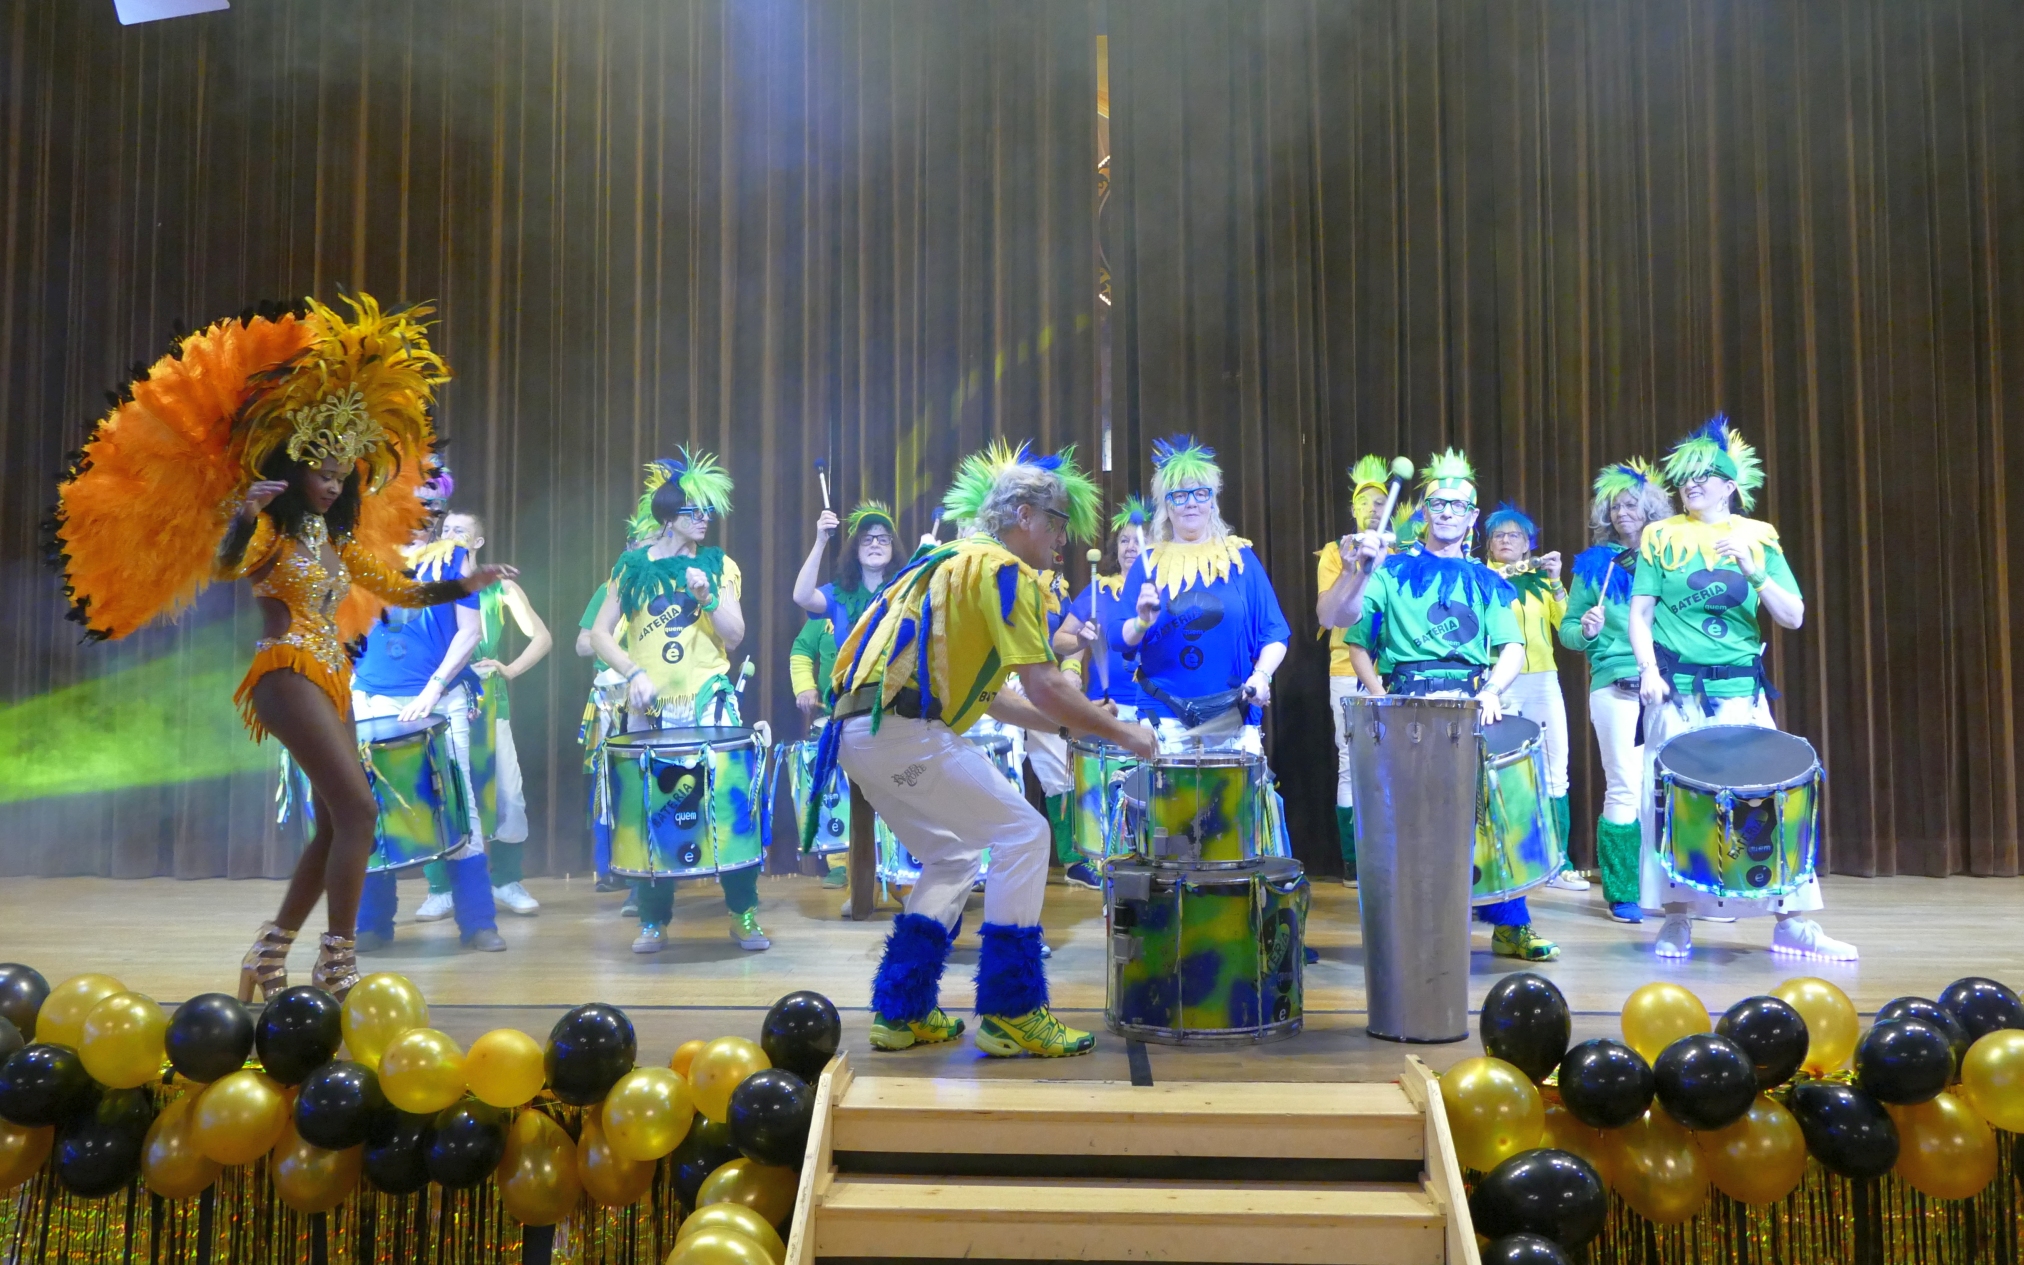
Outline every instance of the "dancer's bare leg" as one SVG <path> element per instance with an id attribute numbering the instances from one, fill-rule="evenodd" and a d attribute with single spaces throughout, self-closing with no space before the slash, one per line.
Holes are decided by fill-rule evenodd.
<path id="1" fill-rule="evenodd" d="M 298 930 L 312 911 L 319 896 L 325 897 L 329 932 L 347 937 L 353 936 L 369 854 L 373 845 L 377 808 L 361 764 L 353 726 L 314 683 L 294 671 L 280 670 L 267 673 L 253 686 L 252 703 L 259 720 L 285 747 L 311 783 L 316 803 L 317 832 L 298 861 L 275 921 L 286 930 Z"/>

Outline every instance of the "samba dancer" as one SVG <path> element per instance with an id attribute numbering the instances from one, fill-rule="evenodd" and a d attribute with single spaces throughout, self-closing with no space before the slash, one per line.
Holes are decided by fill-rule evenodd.
<path id="1" fill-rule="evenodd" d="M 1510 582 L 1518 595 L 1512 609 L 1525 643 L 1525 665 L 1504 696 L 1507 709 L 1540 725 L 1545 769 L 1545 789 L 1563 849 L 1569 840 L 1568 766 L 1569 742 L 1567 715 L 1555 655 L 1555 634 L 1567 608 L 1568 595 L 1561 578 L 1563 560 L 1558 550 L 1533 557 L 1538 535 L 1534 521 L 1518 507 L 1505 501 L 1484 520 L 1490 568 Z M 1545 886 L 1578 891 L 1588 890 L 1590 884 L 1569 865 L 1550 877 Z"/>
<path id="2" fill-rule="evenodd" d="M 1380 681 L 1376 696 L 1475 697 L 1484 727 L 1502 719 L 1504 694 L 1525 664 L 1525 642 L 1511 608 L 1517 594 L 1508 582 L 1466 552 L 1478 515 L 1474 472 L 1465 456 L 1451 449 L 1432 457 L 1424 473 L 1424 533 L 1419 547 L 1384 559 L 1384 539 L 1378 532 L 1360 532 L 1339 542 L 1339 548 L 1357 560 L 1325 594 L 1318 613 L 1327 627 L 1347 627 L 1349 640 L 1374 654 Z M 1476 907 L 1474 917 L 1493 926 L 1492 953 L 1529 961 L 1557 959 L 1560 949 L 1534 932 L 1525 896 Z"/>
<path id="3" fill-rule="evenodd" d="M 613 567 L 605 600 L 589 634 L 594 652 L 627 683 L 624 732 L 705 725 L 740 725 L 737 697 L 729 673 L 729 654 L 745 638 L 740 569 L 720 548 L 703 546 L 713 518 L 729 511 L 732 480 L 714 457 L 682 449 L 680 457 L 649 463 L 642 496 L 631 522 L 633 538 L 652 538 L 644 548 L 627 550 Z M 762 951 L 771 946 L 756 917 L 758 866 L 747 866 L 718 876 L 731 919 L 730 936 L 743 950 Z M 641 931 L 632 946 L 635 953 L 658 953 L 665 945 L 665 926 L 673 917 L 674 879 L 640 879 L 633 884 Z"/>
<path id="4" fill-rule="evenodd" d="M 1332 540 L 1317 552 L 1317 617 L 1322 619 L 1320 634 L 1329 640 L 1329 696 L 1338 768 L 1335 817 L 1345 885 L 1356 885 L 1357 873 L 1351 758 L 1341 705 L 1344 698 L 1369 694 L 1369 689 L 1358 676 L 1358 658 L 1365 664 L 1365 675 L 1370 675 L 1368 653 L 1350 643 L 1344 631 L 1330 628 L 1322 614 L 1322 604 L 1343 575 L 1341 546 Z M 1377 455 L 1364 455 L 1350 469 L 1352 518 L 1356 531 L 1375 531 L 1388 493 L 1389 462 Z"/>
<path id="5" fill-rule="evenodd" d="M 1589 713 L 1605 778 L 1604 803 L 1596 828 L 1597 854 L 1604 900 L 1614 921 L 1641 924 L 1638 807 L 1642 755 L 1636 659 L 1628 638 L 1629 605 L 1638 545 L 1645 525 L 1673 515 L 1672 497 L 1661 476 L 1643 460 L 1635 457 L 1605 467 L 1595 478 L 1589 520 L 1592 545 L 1573 559 L 1573 588 L 1558 632 L 1562 645 L 1585 654 L 1589 669 Z"/>
<path id="6" fill-rule="evenodd" d="M 1809 874 L 1794 893 L 1781 897 L 1715 896 L 1671 880 L 1656 852 L 1654 757 L 1672 737 L 1713 723 L 1778 728 L 1767 701 L 1774 696 L 1764 669 L 1764 616 L 1781 628 L 1798 629 L 1804 621 L 1805 604 L 1774 527 L 1734 512 L 1751 509 L 1764 473 L 1755 452 L 1725 416 L 1718 415 L 1674 447 L 1665 460 L 1664 475 L 1680 492 L 1685 512 L 1644 527 L 1629 608 L 1628 636 L 1638 667 L 1646 743 L 1641 804 L 1641 889 L 1644 908 L 1663 907 L 1666 917 L 1654 947 L 1660 957 L 1687 957 L 1691 952 L 1692 916 L 1776 916 L 1772 952 L 1830 961 L 1856 961 L 1856 947 L 1828 937 L 1816 922 L 1801 915 L 1823 907 L 1817 875 Z"/>
<path id="7" fill-rule="evenodd" d="M 241 965 L 239 995 L 271 997 L 286 987 L 287 949 L 321 897 L 328 920 L 310 980 L 341 998 L 356 982 L 355 919 L 378 814 L 349 721 L 350 667 L 342 643 L 364 632 L 383 601 L 409 607 L 447 603 L 515 574 L 513 567 L 483 566 L 462 579 L 423 583 L 402 576 L 392 559 L 424 515 L 415 495 L 434 438 L 428 409 L 449 371 L 427 345 L 424 305 L 384 313 L 370 296 L 358 295 L 347 318 L 311 299 L 296 308 L 225 320 L 182 338 L 98 425 L 59 492 L 54 538 L 74 617 L 93 638 L 122 638 L 153 618 L 185 607 L 208 581 L 247 579 L 258 600 L 265 629 L 235 699 L 254 739 L 276 736 L 311 783 L 316 823 L 273 920 L 263 924 Z"/>
<path id="8" fill-rule="evenodd" d="M 1049 1007 L 1039 922 L 1048 870 L 1049 826 L 964 733 L 986 711 L 1004 723 L 1025 728 L 1064 726 L 1150 756 L 1151 736 L 1098 708 L 1056 664 L 1045 627 L 1049 599 L 1037 577 L 1070 535 L 1087 539 L 1097 531 L 1097 490 L 1065 451 L 1049 458 L 995 444 L 965 461 L 945 501 L 959 519 L 974 522 L 979 532 L 917 554 L 853 629 L 838 653 L 836 721 L 826 730 L 815 770 L 818 782 L 838 760 L 922 870 L 887 941 L 873 984 L 872 1045 L 885 1051 L 956 1039 L 965 1029 L 939 1008 L 939 981 L 985 849 L 991 854 L 977 972 L 978 1046 L 991 1056 L 1082 1054 L 1094 1047 L 1093 1035 L 1062 1026 Z M 1002 691 L 1013 673 L 1023 683 L 1024 699 Z"/>

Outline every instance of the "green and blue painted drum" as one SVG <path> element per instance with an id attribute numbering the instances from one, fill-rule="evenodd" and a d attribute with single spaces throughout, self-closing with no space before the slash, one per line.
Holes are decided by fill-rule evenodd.
<path id="1" fill-rule="evenodd" d="M 717 726 L 662 729 L 617 735 L 606 746 L 612 826 L 612 873 L 623 877 L 644 879 L 705 877 L 760 865 L 770 833 L 771 813 L 766 742 L 754 729 Z"/>
<path id="2" fill-rule="evenodd" d="M 1535 722 L 1509 715 L 1482 731 L 1483 753 L 1474 846 L 1471 904 L 1482 905 L 1508 900 L 1545 883 L 1566 864 L 1565 851 L 1545 790 L 1541 729 Z"/>
<path id="3" fill-rule="evenodd" d="M 1075 787 L 1074 793 L 1073 840 L 1081 856 L 1092 865 L 1099 867 L 1108 859 L 1129 855 L 1133 849 L 1130 840 L 1123 837 L 1119 827 L 1119 796 L 1124 777 L 1139 765 L 1139 759 L 1121 747 L 1096 739 L 1080 739 L 1070 743 L 1070 759 Z"/>
<path id="4" fill-rule="evenodd" d="M 834 770 L 829 783 L 819 797 L 813 796 L 813 767 L 818 739 L 809 740 L 780 747 L 778 757 L 786 767 L 789 792 L 796 816 L 797 839 L 801 838 L 811 806 L 819 816 L 810 853 L 820 856 L 847 853 L 849 848 L 849 827 L 851 807 L 849 783 L 840 766 Z M 884 820 L 875 818 L 875 832 L 881 852 L 892 839 Z"/>
<path id="5" fill-rule="evenodd" d="M 1108 867 L 1107 925 L 1111 936 L 1105 1022 L 1118 1035 L 1167 1044 L 1254 1043 L 1283 1039 L 1299 1032 L 1303 1022 L 1304 927 L 1309 901 L 1309 886 L 1299 862 L 1273 857 L 1247 869 L 1177 869 L 1116 860 Z"/>
<path id="6" fill-rule="evenodd" d="M 1653 760 L 1660 807 L 1658 858 L 1672 881 L 1704 893 L 1734 899 L 1766 899 L 1791 895 L 1814 876 L 1817 860 L 1822 769 L 1812 745 L 1799 736 L 1756 726 L 1716 725 L 1689 731 L 1668 741 Z"/>
<path id="7" fill-rule="evenodd" d="M 378 808 L 374 845 L 368 860 L 368 871 L 397 871 L 432 862 L 461 845 L 470 833 L 469 797 L 453 756 L 447 719 L 433 716 L 410 722 L 390 716 L 358 721 L 357 728 L 361 758 Z"/>
<path id="8" fill-rule="evenodd" d="M 1250 866 L 1277 850 L 1263 802 L 1263 757 L 1242 751 L 1161 754 L 1126 775 L 1120 795 L 1123 830 L 1139 860 L 1150 865 L 1175 865 L 1202 868 Z"/>
<path id="9" fill-rule="evenodd" d="M 995 768 L 1023 795 L 1023 777 L 1021 769 L 1023 746 L 1019 732 L 987 717 L 980 720 L 964 735 L 969 743 L 986 754 Z M 920 861 L 881 824 L 878 842 L 878 878 L 889 887 L 910 887 L 920 878 Z M 978 877 L 980 881 L 989 875 L 990 855 L 987 848 L 980 857 Z"/>

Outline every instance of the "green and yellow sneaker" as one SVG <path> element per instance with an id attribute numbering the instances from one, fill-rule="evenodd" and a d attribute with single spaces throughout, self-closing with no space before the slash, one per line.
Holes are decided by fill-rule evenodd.
<path id="1" fill-rule="evenodd" d="M 770 941 L 759 924 L 755 908 L 731 915 L 729 933 L 730 937 L 741 949 L 752 952 L 763 951 L 770 948 Z"/>
<path id="2" fill-rule="evenodd" d="M 1512 957 L 1527 961 L 1550 961 L 1559 958 L 1559 949 L 1557 945 L 1535 934 L 1530 925 L 1518 926 L 1498 926 L 1493 930 L 1492 947 L 1494 955 Z"/>
<path id="3" fill-rule="evenodd" d="M 939 1007 L 924 1018 L 911 1022 L 889 1022 L 874 1011 L 870 1031 L 870 1042 L 874 1048 L 889 1051 L 904 1050 L 916 1044 L 945 1043 L 956 1039 L 965 1031 L 963 1022 L 946 1015 Z"/>
<path id="4" fill-rule="evenodd" d="M 987 1054 L 996 1057 L 1014 1057 L 1023 1053 L 1043 1057 L 1062 1057 L 1086 1054 L 1093 1049 L 1096 1037 L 1091 1033 L 1066 1027 L 1054 1017 L 1048 1007 L 1043 1006 L 1017 1017 L 990 1015 L 980 1016 L 978 1029 L 974 1038 L 975 1044 Z"/>

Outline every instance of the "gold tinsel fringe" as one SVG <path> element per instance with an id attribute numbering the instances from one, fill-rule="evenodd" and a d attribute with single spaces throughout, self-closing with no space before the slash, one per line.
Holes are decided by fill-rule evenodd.
<path id="1" fill-rule="evenodd" d="M 552 1260 L 560 1265 L 659 1265 L 671 1250 L 683 1215 L 675 1183 L 675 1165 L 668 1159 L 659 1160 L 648 1194 L 635 1204 L 620 1208 L 605 1207 L 584 1196 L 573 1213 L 555 1231 Z"/>

